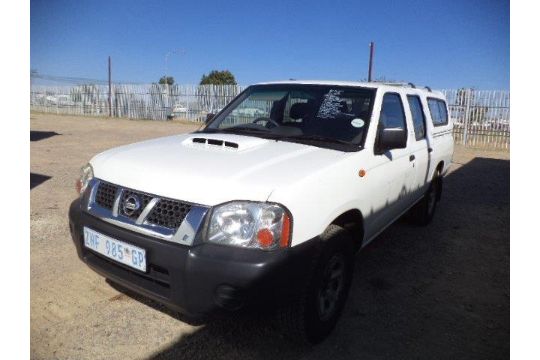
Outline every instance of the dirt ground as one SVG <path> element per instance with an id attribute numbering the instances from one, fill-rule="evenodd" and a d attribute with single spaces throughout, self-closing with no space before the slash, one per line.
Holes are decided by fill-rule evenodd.
<path id="1" fill-rule="evenodd" d="M 215 320 L 205 324 L 190 324 L 151 301 L 138 297 L 133 298 L 113 287 L 79 261 L 69 234 L 67 214 L 69 204 L 76 197 L 74 183 L 80 167 L 96 153 L 115 146 L 155 137 L 195 130 L 196 126 L 174 122 L 157 122 L 31 114 L 31 191 L 31 354 L 33 359 L 217 359 L 352 359 L 504 359 L 509 357 L 509 320 L 510 164 L 508 152 L 480 151 L 456 147 L 451 173 L 446 177 L 443 197 L 432 224 L 425 228 L 413 226 L 399 220 L 357 256 L 354 278 L 349 299 L 341 319 L 332 335 L 323 343 L 314 347 L 301 347 L 284 338 L 268 321 L 243 317 Z"/>

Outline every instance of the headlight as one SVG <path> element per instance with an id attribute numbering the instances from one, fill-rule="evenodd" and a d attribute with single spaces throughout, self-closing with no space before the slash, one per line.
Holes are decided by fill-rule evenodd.
<path id="1" fill-rule="evenodd" d="M 76 189 L 79 194 L 82 194 L 86 189 L 90 180 L 94 177 L 93 173 L 93 169 L 91 165 L 89 163 L 87 164 L 81 168 L 80 176 L 78 180 L 76 182 Z"/>
<path id="2" fill-rule="evenodd" d="M 287 210 L 283 207 L 276 204 L 251 202 L 239 202 L 232 202 L 217 206 L 213 211 L 210 221 L 207 238 L 208 242 L 247 248 L 256 248 L 266 250 L 272 250 L 289 246 L 291 230 L 291 219 Z"/>

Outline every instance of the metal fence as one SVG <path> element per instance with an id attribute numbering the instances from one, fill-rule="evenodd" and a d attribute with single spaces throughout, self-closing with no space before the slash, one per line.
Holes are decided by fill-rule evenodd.
<path id="1" fill-rule="evenodd" d="M 109 89 L 107 85 L 99 84 L 79 84 L 58 86 L 32 85 L 30 98 L 31 110 L 35 111 L 62 114 L 124 117 L 136 119 L 166 120 L 172 118 L 198 122 L 204 121 L 208 113 L 215 113 L 221 109 L 246 87 L 245 86 L 229 85 L 173 85 L 147 84 L 143 85 L 133 84 L 112 84 L 109 104 Z M 454 135 L 456 143 L 472 147 L 509 149 L 510 139 L 510 116 L 509 91 L 491 91 L 467 89 L 457 89 L 453 90 L 442 90 L 447 99 L 451 118 L 454 124 Z"/>
<path id="2" fill-rule="evenodd" d="M 208 113 L 215 113 L 221 109 L 245 88 L 245 86 L 189 85 L 174 85 L 150 84 L 146 85 L 126 84 L 115 84 L 111 86 L 110 103 L 109 107 L 109 89 L 107 85 L 92 84 L 88 85 L 56 86 L 31 85 L 31 110 L 35 111 L 62 114 L 124 117 L 136 119 L 164 120 L 172 118 L 198 122 L 203 121 Z"/>
<path id="3" fill-rule="evenodd" d="M 454 138 L 456 143 L 476 148 L 509 149 L 510 145 L 510 91 L 494 91 L 467 89 L 458 89 L 456 90 L 442 90 L 446 97 L 450 113 L 450 117 L 454 124 Z"/>

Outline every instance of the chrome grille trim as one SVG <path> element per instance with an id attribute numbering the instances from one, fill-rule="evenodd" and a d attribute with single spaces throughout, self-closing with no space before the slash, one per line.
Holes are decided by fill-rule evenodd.
<path id="1" fill-rule="evenodd" d="M 123 189 L 119 187 L 116 193 L 116 196 L 114 201 L 112 213 L 113 217 L 117 217 L 118 216 L 119 206 L 120 201 L 122 197 L 123 191 Z M 99 182 L 96 186 L 96 189 L 99 185 Z"/>
<path id="2" fill-rule="evenodd" d="M 197 233 L 203 225 L 203 221 L 210 207 L 190 203 L 190 208 L 177 230 L 147 222 L 146 220 L 156 205 L 162 198 L 154 195 L 146 194 L 153 197 L 143 210 L 137 219 L 134 220 L 119 213 L 120 202 L 122 198 L 123 190 L 138 191 L 118 186 L 112 211 L 101 206 L 95 201 L 98 188 L 102 180 L 95 178 L 90 181 L 89 187 L 90 189 L 88 202 L 86 209 L 88 213 L 104 221 L 123 228 L 149 236 L 168 241 L 184 245 L 192 245 Z M 187 203 L 179 200 L 175 200 L 183 203 Z"/>
<path id="3" fill-rule="evenodd" d="M 154 197 L 147 205 L 143 210 L 140 215 L 136 221 L 136 224 L 139 225 L 143 224 L 143 223 L 154 207 L 160 200 L 160 198 L 156 197 Z"/>

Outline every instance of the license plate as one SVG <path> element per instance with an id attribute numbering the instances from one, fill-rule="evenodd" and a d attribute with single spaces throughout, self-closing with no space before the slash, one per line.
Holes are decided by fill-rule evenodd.
<path id="1" fill-rule="evenodd" d="M 123 264 L 144 272 L 146 271 L 146 250 L 112 238 L 84 226 L 84 246 L 109 258 Z"/>

